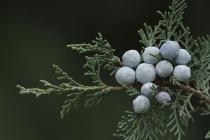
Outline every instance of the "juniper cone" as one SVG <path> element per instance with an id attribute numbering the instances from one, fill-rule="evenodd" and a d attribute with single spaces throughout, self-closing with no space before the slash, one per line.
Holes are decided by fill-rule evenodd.
<path id="1" fill-rule="evenodd" d="M 170 95 L 166 92 L 159 92 L 155 97 L 158 102 L 164 104 L 166 104 L 170 102 L 171 100 L 171 99 Z"/>
<path id="2" fill-rule="evenodd" d="M 156 76 L 155 69 L 153 65 L 151 64 L 143 63 L 139 65 L 136 70 L 136 77 L 137 81 L 143 84 L 145 83 L 152 82 L 155 80 Z"/>
<path id="3" fill-rule="evenodd" d="M 177 57 L 180 47 L 178 43 L 179 42 L 173 41 L 167 41 L 161 46 L 160 50 L 160 54 L 161 52 L 162 57 L 168 60 L 172 61 Z"/>
<path id="4" fill-rule="evenodd" d="M 143 53 L 143 59 L 145 63 L 151 64 L 155 64 L 159 61 L 160 57 L 160 52 L 159 48 L 155 47 L 149 47 L 145 48 L 145 49 Z"/>
<path id="5" fill-rule="evenodd" d="M 147 97 L 151 97 L 152 93 L 153 95 L 154 89 L 153 88 L 157 89 L 157 86 L 155 84 L 151 83 L 145 83 L 141 88 L 141 94 Z"/>
<path id="6" fill-rule="evenodd" d="M 129 50 L 127 51 L 123 54 L 122 59 L 123 65 L 127 66 L 131 68 L 136 68 L 139 64 L 141 60 L 140 53 L 139 55 L 138 51 L 134 50 Z"/>
<path id="7" fill-rule="evenodd" d="M 159 77 L 163 78 L 167 78 L 168 77 L 172 74 L 173 70 L 173 66 L 169 61 L 165 60 L 158 62 L 155 68 L 156 73 Z"/>
<path id="8" fill-rule="evenodd" d="M 175 63 L 181 65 L 185 65 L 191 61 L 191 56 L 187 50 L 183 49 L 179 49 L 179 51 L 178 55 L 175 59 Z"/>
<path id="9" fill-rule="evenodd" d="M 136 97 L 134 101 L 133 99 L 133 106 L 134 112 L 138 114 L 145 113 L 149 110 L 150 106 L 150 102 L 148 98 L 142 95 L 140 95 Z"/>
<path id="10" fill-rule="evenodd" d="M 183 82 L 184 82 L 190 79 L 191 75 L 191 69 L 188 67 L 184 65 L 179 65 L 175 67 L 174 70 L 173 75 L 178 81 Z"/>
<path id="11" fill-rule="evenodd" d="M 132 69 L 128 67 L 121 67 L 116 73 L 115 75 L 116 81 L 120 84 L 124 86 L 131 85 L 133 82 L 134 84 L 135 78 L 135 71 Z"/>

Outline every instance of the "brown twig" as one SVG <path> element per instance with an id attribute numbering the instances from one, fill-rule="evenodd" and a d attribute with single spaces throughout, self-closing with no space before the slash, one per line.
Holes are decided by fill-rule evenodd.
<path id="1" fill-rule="evenodd" d="M 210 98 L 208 96 L 204 95 L 202 91 L 196 89 L 189 86 L 181 85 L 177 85 L 177 87 L 178 87 L 184 91 L 186 91 L 187 94 L 192 94 L 199 98 L 200 100 L 210 105 Z"/>
<path id="2" fill-rule="evenodd" d="M 186 94 L 192 94 L 197 97 L 202 101 L 205 102 L 205 103 L 210 105 L 210 98 L 207 96 L 200 90 L 194 88 L 189 85 L 177 84 L 173 84 L 169 82 L 163 81 L 158 81 L 158 84 L 156 85 L 160 85 L 164 87 L 166 86 L 180 89 L 184 91 L 185 91 Z"/>
<path id="3" fill-rule="evenodd" d="M 156 81 L 156 83 L 157 85 L 164 87 L 169 86 L 167 87 L 172 87 L 180 89 L 184 91 L 185 91 L 186 94 L 192 94 L 197 97 L 202 101 L 205 102 L 205 103 L 210 105 L 210 98 L 208 96 L 204 95 L 204 93 L 200 90 L 198 90 L 192 87 L 187 85 L 183 85 L 179 84 L 180 85 L 174 85 L 169 82 L 158 82 L 158 85 L 157 83 Z M 113 87 L 112 90 L 115 91 L 120 91 L 126 89 L 123 87 Z M 134 87 L 138 87 L 142 85 L 138 84 L 137 85 L 133 85 Z"/>

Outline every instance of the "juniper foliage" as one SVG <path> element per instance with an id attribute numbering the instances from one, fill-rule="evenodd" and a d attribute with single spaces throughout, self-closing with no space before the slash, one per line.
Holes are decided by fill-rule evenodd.
<path id="1" fill-rule="evenodd" d="M 187 86 L 192 86 L 194 93 L 184 88 L 173 88 L 178 87 L 182 84 L 172 78 L 168 81 L 170 85 L 166 84 L 160 88 L 168 91 L 171 95 L 173 100 L 171 104 L 168 106 L 158 104 L 156 101 L 151 99 L 152 101 L 151 109 L 147 113 L 139 115 L 134 113 L 131 111 L 126 111 L 118 125 L 114 136 L 120 137 L 125 140 L 150 140 L 165 139 L 163 138 L 181 140 L 185 134 L 185 130 L 193 120 L 193 113 L 197 111 L 190 99 L 197 94 L 198 100 L 206 101 L 206 98 L 210 98 L 210 92 L 209 94 L 210 87 L 209 83 L 210 77 L 210 38 L 209 36 L 197 38 L 197 41 L 193 38 L 190 32 L 189 27 L 185 27 L 182 21 L 185 8 L 187 7 L 185 0 L 172 0 L 171 6 L 169 6 L 168 11 L 162 12 L 158 11 L 161 18 L 155 26 L 150 26 L 145 23 L 143 27 L 138 32 L 140 36 L 140 40 L 139 41 L 144 48 L 151 46 L 155 46 L 159 47 L 161 43 L 167 40 L 174 40 L 179 42 L 181 46 L 189 51 L 192 55 L 192 61 L 190 65 L 192 72 L 192 77 L 189 82 L 183 84 Z M 110 72 L 110 75 L 114 74 L 115 72 L 121 65 L 120 58 L 114 55 L 114 51 L 108 41 L 104 39 L 100 33 L 99 33 L 96 39 L 90 43 L 75 44 L 69 45 L 67 47 L 80 53 L 86 55 L 86 62 L 83 67 L 87 70 L 84 75 L 89 76 L 94 83 L 90 85 L 85 85 L 76 81 L 58 66 L 57 65 L 53 65 L 56 77 L 60 84 L 56 85 L 44 80 L 41 80 L 42 88 L 28 88 L 18 85 L 20 95 L 21 94 L 32 94 L 38 97 L 42 95 L 50 95 L 54 94 L 59 95 L 65 95 L 66 97 L 60 113 L 62 118 L 72 109 L 76 107 L 79 103 L 83 101 L 84 106 L 92 106 L 99 103 L 103 97 L 109 93 L 120 91 L 123 91 L 132 97 L 138 95 L 139 91 L 134 85 L 126 87 L 119 86 L 119 87 L 108 85 L 101 80 L 101 71 L 105 70 Z M 196 107 L 196 108 L 200 108 L 204 111 L 200 114 L 210 115 L 210 108 L 207 103 L 202 103 L 205 105 Z M 210 138 L 210 132 L 208 132 L 204 138 Z M 154 90 L 154 95 L 157 93 Z"/>
<path id="2" fill-rule="evenodd" d="M 197 43 L 196 47 L 193 52 L 194 55 L 193 56 L 194 60 L 192 66 L 191 66 L 193 69 L 193 76 L 195 80 L 196 83 L 195 84 L 198 89 L 202 89 L 203 93 L 207 96 L 210 97 L 210 92 L 209 94 L 210 88 L 209 82 L 210 78 L 210 58 L 210 36 L 208 35 L 204 37 L 199 37 Z"/>
<path id="3" fill-rule="evenodd" d="M 205 136 L 206 139 L 209 139 L 210 137 L 210 129 L 209 131 Z"/>

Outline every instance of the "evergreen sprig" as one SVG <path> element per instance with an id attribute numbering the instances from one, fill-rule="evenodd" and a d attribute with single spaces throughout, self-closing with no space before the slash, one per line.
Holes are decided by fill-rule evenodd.
<path id="1" fill-rule="evenodd" d="M 207 134 L 205 136 L 206 139 L 210 139 L 210 129 Z"/>
<path id="2" fill-rule="evenodd" d="M 185 10 L 187 6 L 185 0 L 173 0 L 171 6 L 169 6 L 169 10 L 164 12 L 158 11 L 162 18 L 159 22 L 158 24 L 159 24 L 162 30 L 161 31 L 161 36 L 160 36 L 163 41 L 167 40 L 171 40 L 176 39 L 177 35 L 179 32 L 177 32 L 177 29 L 179 29 L 179 27 L 183 25 L 182 22 L 184 11 Z"/>
<path id="3" fill-rule="evenodd" d="M 144 48 L 151 46 L 156 45 L 157 41 L 158 40 L 160 39 L 159 34 L 160 36 L 160 24 L 156 25 L 153 27 L 150 26 L 145 23 L 144 24 L 143 28 L 141 28 L 138 32 L 140 36 L 140 40 L 138 41 L 143 45 L 143 49 Z"/>
<path id="4" fill-rule="evenodd" d="M 147 113 L 139 115 L 134 113 L 131 111 L 126 111 L 121 120 L 118 124 L 117 129 L 114 135 L 120 137 L 125 140 L 154 140 L 167 138 L 168 140 L 173 138 L 175 136 L 177 140 L 181 140 L 185 134 L 185 129 L 188 128 L 189 123 L 193 121 L 193 114 L 196 110 L 190 99 L 194 96 L 204 105 L 196 107 L 196 108 L 200 107 L 203 111 L 201 115 L 210 115 L 210 87 L 209 83 L 210 77 L 210 36 L 201 37 L 196 40 L 192 37 L 189 27 L 185 27 L 182 20 L 184 12 L 187 6 L 185 0 L 172 0 L 171 6 L 169 6 L 168 11 L 162 12 L 158 11 L 161 18 L 154 27 L 146 24 L 138 32 L 140 36 L 140 42 L 143 47 L 155 46 L 159 47 L 165 40 L 174 40 L 180 43 L 181 46 L 189 51 L 192 55 L 192 61 L 190 65 L 192 72 L 192 77 L 189 82 L 184 83 L 180 83 L 173 78 L 168 81 L 155 81 L 161 88 L 169 92 L 173 100 L 171 104 L 162 106 L 155 101 L 152 101 L 151 109 Z M 104 96 L 104 95 L 118 91 L 124 91 L 130 96 L 135 96 L 139 94 L 139 84 L 128 86 L 110 86 L 103 82 L 101 78 L 101 71 L 108 70 L 111 76 L 122 64 L 117 56 L 114 55 L 114 51 L 108 41 L 104 39 L 100 33 L 92 43 L 72 44 L 67 46 L 67 47 L 80 53 L 86 55 L 86 62 L 83 67 L 87 70 L 84 74 L 90 77 L 93 83 L 87 86 L 76 81 L 58 66 L 57 65 L 53 65 L 56 77 L 60 84 L 56 85 L 44 80 L 40 81 L 43 86 L 42 88 L 25 88 L 21 85 L 16 86 L 20 89 L 19 94 L 33 94 L 38 97 L 41 95 L 49 95 L 54 94 L 67 96 L 61 110 L 61 117 L 63 118 L 66 113 L 83 101 L 84 106 L 92 106 L 99 103 Z M 208 132 L 204 138 L 210 138 L 210 132 Z M 157 93 L 154 90 L 154 95 Z"/>
<path id="5" fill-rule="evenodd" d="M 124 88 L 122 87 L 117 87 L 105 85 L 101 80 L 97 86 L 88 86 L 81 84 L 76 81 L 65 72 L 58 66 L 57 65 L 53 65 L 57 79 L 63 81 L 61 84 L 57 85 L 52 84 L 47 81 L 43 80 L 40 80 L 40 82 L 43 86 L 43 88 L 24 88 L 23 86 L 17 85 L 17 88 L 21 89 L 20 90 L 19 94 L 32 94 L 37 96 L 35 97 L 39 97 L 41 95 L 49 95 L 53 94 L 60 95 L 66 95 L 66 98 L 64 102 L 64 105 L 62 105 L 61 115 L 62 119 L 66 113 L 67 114 L 68 113 L 70 109 L 75 108 L 81 100 L 81 98 L 85 97 L 86 99 L 84 103 L 84 106 L 91 106 L 96 104 L 99 103 L 102 98 L 105 94 L 110 92 L 122 90 Z M 93 75 L 91 75 L 93 79 L 98 80 L 97 75 L 98 77 L 98 71 L 93 70 L 95 71 L 92 71 Z"/>
<path id="6" fill-rule="evenodd" d="M 40 80 L 40 81 L 44 88 L 25 88 L 19 85 L 17 86 L 20 90 L 19 94 L 33 94 L 37 96 L 44 95 L 56 94 L 58 95 L 62 94 L 66 95 L 66 99 L 62 107 L 61 114 L 62 119 L 66 113 L 68 113 L 70 109 L 76 107 L 81 99 L 81 98 L 86 97 L 84 104 L 84 106 L 92 106 L 99 103 L 104 95 L 109 92 L 117 90 L 122 90 L 124 87 L 118 87 L 108 86 L 101 80 L 100 75 L 101 69 L 106 69 L 110 71 L 115 71 L 117 68 L 117 64 L 118 66 L 120 61 L 118 57 L 114 55 L 114 51 L 111 47 L 107 40 L 103 39 L 102 35 L 99 33 L 97 39 L 91 42 L 94 44 L 76 44 L 68 45 L 67 47 L 77 51 L 80 53 L 88 53 L 91 55 L 86 57 L 86 62 L 83 67 L 88 69 L 84 75 L 90 76 L 93 82 L 97 86 L 86 86 L 76 81 L 65 72 L 57 65 L 53 65 L 56 76 L 59 81 L 62 80 L 61 84 L 57 85 L 52 84 L 44 80 Z"/>
<path id="7" fill-rule="evenodd" d="M 155 103 L 150 111 L 145 114 L 138 115 L 130 111 L 125 111 L 125 113 L 122 117 L 122 120 L 118 123 L 118 127 L 114 135 L 115 136 L 123 138 L 125 140 L 155 140 L 163 138 L 166 135 L 167 131 L 165 123 L 165 120 L 167 120 L 165 113 L 166 113 L 167 108 L 159 105 L 160 104 Z"/>
<path id="8" fill-rule="evenodd" d="M 117 65 L 118 63 L 119 65 L 120 61 L 119 57 L 115 56 L 114 53 L 115 50 L 113 49 L 107 40 L 103 39 L 103 38 L 101 34 L 102 33 L 98 33 L 98 38 L 97 36 L 95 41 L 94 39 L 92 42 L 92 44 L 85 44 L 87 43 L 79 44 L 75 44 L 67 45 L 67 47 L 77 51 L 80 53 L 92 53 L 92 56 L 86 56 L 86 65 L 85 63 L 84 67 L 92 68 L 95 64 L 99 66 L 100 65 L 105 69 L 113 71 L 110 73 L 113 73 L 118 68 Z M 92 75 L 91 73 L 90 75 Z M 99 64 L 96 64 L 97 63 Z M 93 65 L 90 65 L 91 64 Z"/>
<path id="9" fill-rule="evenodd" d="M 206 96 L 210 97 L 210 92 L 209 94 L 210 88 L 209 82 L 210 78 L 210 37 L 208 34 L 206 37 L 202 37 L 198 38 L 197 46 L 196 47 L 193 52 L 193 56 L 195 60 L 194 61 L 192 67 L 195 70 L 191 71 L 193 72 L 193 76 L 195 80 L 195 84 L 198 89 L 201 89 Z"/>
<path id="10" fill-rule="evenodd" d="M 175 97 L 175 101 L 172 103 L 171 108 L 171 115 L 169 116 L 169 120 L 166 125 L 169 130 L 169 133 L 171 133 L 177 136 L 177 140 L 181 140 L 181 138 L 185 135 L 185 131 L 184 129 L 188 127 L 188 122 L 193 120 L 192 114 L 191 114 L 194 110 L 194 108 L 191 103 L 191 99 L 192 95 L 183 95 L 182 92 L 178 92 L 174 93 Z"/>

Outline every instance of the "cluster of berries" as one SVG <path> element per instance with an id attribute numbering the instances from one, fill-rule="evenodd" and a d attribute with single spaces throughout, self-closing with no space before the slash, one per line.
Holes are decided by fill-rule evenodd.
<path id="1" fill-rule="evenodd" d="M 151 46 L 146 48 L 141 56 L 138 51 L 134 50 L 129 50 L 122 55 L 122 61 L 124 66 L 118 69 L 115 75 L 116 81 L 123 86 L 128 86 L 134 83 L 136 80 L 142 84 L 141 90 L 141 94 L 133 102 L 134 113 L 144 113 L 148 111 L 150 107 L 150 101 L 149 99 L 152 95 L 157 86 L 151 82 L 155 81 L 156 76 L 163 79 L 170 77 L 172 75 L 177 81 L 184 82 L 190 79 L 191 73 L 190 68 L 185 65 L 191 61 L 191 56 L 187 50 L 181 48 L 177 41 L 165 41 L 160 48 Z M 158 92 L 155 97 L 158 102 L 163 104 L 167 103 L 171 101 L 170 95 L 166 92 Z"/>

